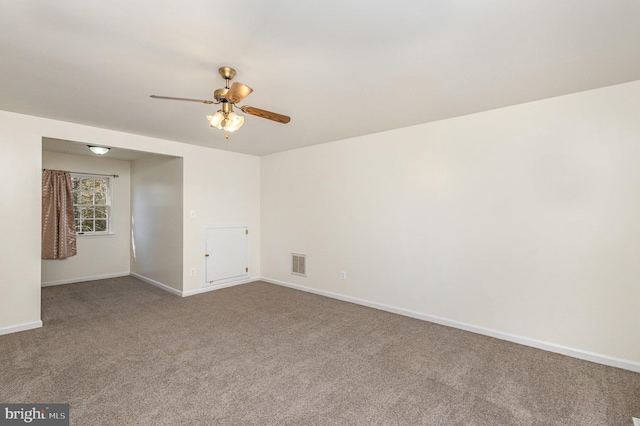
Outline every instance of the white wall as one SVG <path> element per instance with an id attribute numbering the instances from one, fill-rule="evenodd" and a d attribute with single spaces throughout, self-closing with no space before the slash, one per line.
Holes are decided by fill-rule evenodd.
<path id="1" fill-rule="evenodd" d="M 131 165 L 131 181 L 132 185 L 131 196 L 133 231 L 132 235 L 131 272 L 179 291 L 183 289 L 183 248 L 182 243 L 183 221 L 183 158 L 153 155 L 133 161 Z"/>
<path id="2" fill-rule="evenodd" d="M 0 245 L 0 334 L 41 326 L 40 311 L 40 292 L 41 196 L 42 168 L 41 137 L 36 129 L 20 125 L 20 118 L 0 113 L 0 232 L 4 243 Z"/>
<path id="3" fill-rule="evenodd" d="M 0 183 L 2 206 L 0 210 L 0 231 L 5 242 L 0 250 L 0 334 L 40 325 L 40 290 L 41 270 L 40 247 L 42 148 L 42 137 L 74 141 L 182 157 L 184 162 L 183 225 L 183 291 L 197 291 L 201 286 L 201 276 L 189 277 L 188 268 L 203 265 L 202 240 L 202 223 L 233 221 L 247 223 L 254 235 L 250 242 L 250 271 L 253 276 L 260 276 L 260 180 L 260 158 L 202 147 L 47 119 L 0 111 L 0 175 L 3 179 Z M 188 217 L 190 210 L 198 211 L 197 218 Z"/>
<path id="4" fill-rule="evenodd" d="M 262 157 L 262 273 L 267 279 L 357 299 L 414 314 L 438 318 L 507 336 L 536 341 L 640 364 L 640 328 L 638 324 L 640 293 L 640 100 L 640 81 L 622 85 Z M 309 275 L 306 279 L 289 274 L 290 252 L 307 253 Z M 340 280 L 339 271 L 347 271 L 347 281 Z"/>
<path id="5" fill-rule="evenodd" d="M 246 225 L 249 229 L 249 274 L 252 279 L 261 277 L 260 250 L 261 231 L 260 216 L 260 157 L 217 151 L 216 155 L 208 154 L 211 149 L 201 148 L 185 159 L 184 194 L 185 198 L 184 211 L 185 233 L 195 237 L 184 244 L 184 284 L 184 290 L 188 295 L 199 290 L 204 283 L 204 236 L 203 225 L 234 224 Z M 198 277 L 187 276 L 190 268 L 197 268 Z M 195 219 L 190 216 L 190 211 L 195 211 Z"/>
<path id="6" fill-rule="evenodd" d="M 43 151 L 42 156 L 43 169 L 62 170 L 113 175 L 118 175 L 118 178 L 112 178 L 112 214 L 111 221 L 113 234 L 96 236 L 77 236 L 77 255 L 66 259 L 51 260 L 47 259 L 42 260 L 42 285 L 62 284 L 72 282 L 117 276 L 128 275 L 130 270 L 129 258 L 130 234 L 130 161 L 118 160 L 102 157 L 94 157 Z"/>

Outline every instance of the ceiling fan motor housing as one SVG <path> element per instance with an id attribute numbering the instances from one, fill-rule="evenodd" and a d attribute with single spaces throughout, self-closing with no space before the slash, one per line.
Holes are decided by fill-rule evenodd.
<path id="1" fill-rule="evenodd" d="M 226 103 L 227 101 L 226 97 L 225 97 L 229 90 L 228 88 L 220 88 L 222 89 L 217 89 L 214 93 L 214 98 L 215 98 L 217 102 L 222 102 Z"/>

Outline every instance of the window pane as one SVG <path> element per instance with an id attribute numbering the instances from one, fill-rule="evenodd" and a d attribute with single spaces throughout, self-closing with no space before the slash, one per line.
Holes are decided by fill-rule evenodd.
<path id="1" fill-rule="evenodd" d="M 107 188 L 107 181 L 102 179 L 98 179 L 96 180 L 95 181 L 95 191 L 106 192 Z"/>
<path id="2" fill-rule="evenodd" d="M 80 204 L 93 204 L 93 193 L 91 192 L 83 191 L 81 194 Z"/>
<path id="3" fill-rule="evenodd" d="M 95 217 L 98 218 L 107 218 L 107 208 L 105 207 L 95 207 Z"/>
<path id="4" fill-rule="evenodd" d="M 94 190 L 95 186 L 95 182 L 94 179 L 86 178 L 84 179 L 82 179 L 82 189 L 91 191 Z"/>
<path id="5" fill-rule="evenodd" d="M 94 221 L 92 220 L 82 220 L 82 232 L 93 232 L 94 230 Z"/>
<path id="6" fill-rule="evenodd" d="M 74 216 L 76 220 L 76 232 L 87 233 L 99 232 L 100 233 L 109 232 L 109 221 L 110 207 L 109 203 L 110 179 L 103 177 L 77 177 L 72 177 L 72 181 L 74 208 Z"/>
<path id="7" fill-rule="evenodd" d="M 102 192 L 96 192 L 94 195 L 94 204 L 107 204 L 106 201 L 106 193 Z"/>
<path id="8" fill-rule="evenodd" d="M 92 219 L 95 215 L 95 208 L 93 207 L 83 207 L 81 210 L 81 215 L 83 219 Z"/>

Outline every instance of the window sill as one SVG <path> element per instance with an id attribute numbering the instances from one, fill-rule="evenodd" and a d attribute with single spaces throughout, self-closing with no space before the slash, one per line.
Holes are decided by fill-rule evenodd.
<path id="1" fill-rule="evenodd" d="M 76 233 L 76 237 L 79 238 L 99 237 L 107 237 L 115 235 L 115 233 L 114 232 L 110 232 L 108 233 Z"/>

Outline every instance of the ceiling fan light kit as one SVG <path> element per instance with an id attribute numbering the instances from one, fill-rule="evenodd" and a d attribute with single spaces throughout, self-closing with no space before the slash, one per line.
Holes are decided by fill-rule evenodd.
<path id="1" fill-rule="evenodd" d="M 175 100 L 197 102 L 207 104 L 220 104 L 221 108 L 212 116 L 208 114 L 207 119 L 211 127 L 218 129 L 224 130 L 227 140 L 229 136 L 229 132 L 233 132 L 241 128 L 244 123 L 244 118 L 233 111 L 233 105 L 248 114 L 278 122 L 284 124 L 290 122 L 290 117 L 280 114 L 245 105 L 236 105 L 253 92 L 251 87 L 235 81 L 230 87 L 229 84 L 236 74 L 235 69 L 228 67 L 221 67 L 219 70 L 220 75 L 225 79 L 225 87 L 214 91 L 214 97 L 215 101 L 184 98 L 180 98 L 152 95 L 151 98 L 160 99 Z"/>

